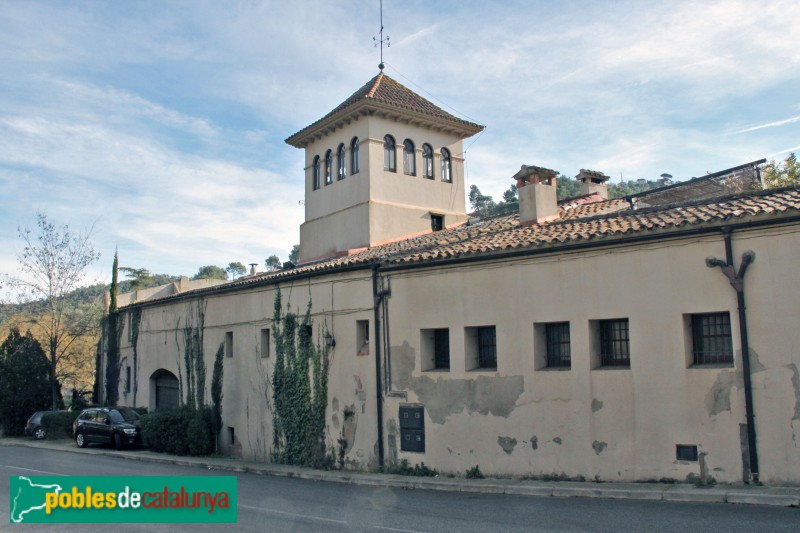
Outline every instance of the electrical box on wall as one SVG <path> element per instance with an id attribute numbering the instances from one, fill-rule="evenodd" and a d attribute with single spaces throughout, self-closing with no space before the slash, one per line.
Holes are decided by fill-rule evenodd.
<path id="1" fill-rule="evenodd" d="M 401 438 L 401 451 L 414 452 L 425 452 L 424 410 L 424 406 L 410 405 L 401 405 L 399 411 L 400 428 Z"/>

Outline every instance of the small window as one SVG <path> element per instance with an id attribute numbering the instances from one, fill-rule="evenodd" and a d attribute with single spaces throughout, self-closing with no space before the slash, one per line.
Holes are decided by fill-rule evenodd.
<path id="1" fill-rule="evenodd" d="M 131 367 L 126 365 L 125 391 L 126 394 L 131 392 Z"/>
<path id="2" fill-rule="evenodd" d="M 609 367 L 630 367 L 629 320 L 626 318 L 620 319 L 601 320 L 596 321 L 599 335 L 599 346 L 600 366 Z"/>
<path id="3" fill-rule="evenodd" d="M 229 445 L 233 446 L 235 443 L 235 432 L 234 427 L 230 427 L 226 428 L 228 429 L 228 437 Z"/>
<path id="4" fill-rule="evenodd" d="M 392 172 L 396 172 L 396 146 L 394 138 L 390 135 L 386 135 L 384 138 L 384 169 Z"/>
<path id="5" fill-rule="evenodd" d="M 354 137 L 351 141 L 351 174 L 357 174 L 359 171 L 359 142 L 358 138 Z"/>
<path id="6" fill-rule="evenodd" d="M 465 328 L 465 354 L 467 358 L 467 369 L 476 370 L 497 370 L 496 326 L 482 326 L 480 327 L 471 327 Z"/>
<path id="7" fill-rule="evenodd" d="M 444 215 L 431 214 L 431 225 L 432 231 L 441 231 L 444 227 Z"/>
<path id="8" fill-rule="evenodd" d="M 685 445 L 677 444 L 676 447 L 676 459 L 680 461 L 698 461 L 698 445 Z"/>
<path id="9" fill-rule="evenodd" d="M 544 325 L 546 349 L 546 367 L 551 368 L 570 368 L 571 364 L 570 335 L 569 322 L 560 322 L 556 323 L 548 323 Z"/>
<path id="10" fill-rule="evenodd" d="M 411 140 L 407 139 L 404 142 L 404 150 L 403 154 L 404 158 L 404 173 L 407 175 L 416 175 L 416 168 L 415 159 L 416 155 L 414 143 Z"/>
<path id="11" fill-rule="evenodd" d="M 271 348 L 270 343 L 270 330 L 266 328 L 260 330 L 260 341 L 261 339 L 260 348 L 260 354 L 261 358 L 266 358 L 270 357 L 270 352 Z"/>
<path id="12" fill-rule="evenodd" d="M 434 160 L 433 149 L 428 143 L 424 144 L 422 149 L 423 163 L 423 174 L 425 178 L 430 179 L 434 179 Z"/>
<path id="13" fill-rule="evenodd" d="M 319 156 L 315 156 L 313 163 L 312 170 L 313 190 L 319 190 L 321 183 L 321 177 L 320 160 Z"/>
<path id="14" fill-rule="evenodd" d="M 691 315 L 692 352 L 694 365 L 724 364 L 729 365 L 733 364 L 733 352 L 730 319 L 728 311 L 721 313 L 715 313 L 695 314 Z"/>
<path id="15" fill-rule="evenodd" d="M 357 355 L 369 355 L 369 320 L 356 320 L 356 345 L 358 348 Z"/>
<path id="16" fill-rule="evenodd" d="M 346 176 L 346 153 L 345 146 L 343 143 L 339 145 L 337 152 L 337 176 L 338 180 L 343 180 Z"/>
<path id="17" fill-rule="evenodd" d="M 233 332 L 225 332 L 225 353 L 226 357 L 233 357 Z"/>
<path id="18" fill-rule="evenodd" d="M 451 163 L 451 158 L 450 151 L 446 148 L 442 148 L 441 153 L 441 169 L 442 181 L 448 182 L 452 182 Z"/>
<path id="19" fill-rule="evenodd" d="M 325 185 L 330 185 L 332 182 L 332 170 L 333 158 L 331 150 L 327 150 L 325 157 Z"/>

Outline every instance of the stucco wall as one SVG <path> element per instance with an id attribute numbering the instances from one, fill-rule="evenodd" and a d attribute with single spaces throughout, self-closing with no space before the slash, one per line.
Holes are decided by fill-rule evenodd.
<path id="1" fill-rule="evenodd" d="M 399 238 L 431 229 L 430 213 L 445 215 L 446 226 L 466 220 L 462 142 L 455 136 L 374 116 L 360 118 L 309 145 L 305 151 L 305 221 L 301 228 L 300 259 L 305 260 L 330 255 L 335 252 Z M 384 137 L 387 133 L 395 138 L 397 171 L 393 172 L 384 169 Z M 416 175 L 405 175 L 403 163 L 403 141 L 410 138 L 415 144 Z M 428 142 L 434 151 L 434 180 L 423 178 L 422 146 Z M 450 150 L 452 182 L 441 180 L 441 150 L 444 146 Z M 337 150 L 340 143 L 346 146 L 346 179 L 337 179 Z M 351 141 L 356 136 L 359 140 L 359 173 L 351 175 Z M 333 155 L 333 183 L 325 185 L 324 165 L 325 153 L 330 149 Z M 321 184 L 319 189 L 313 190 L 313 161 L 317 155 L 321 162 Z"/>
<path id="2" fill-rule="evenodd" d="M 685 479 L 700 473 L 698 462 L 676 460 L 676 444 L 697 445 L 706 458 L 710 474 L 721 483 L 742 481 L 746 451 L 742 437 L 745 419 L 736 295 L 719 269 L 705 267 L 706 256 L 726 256 L 721 234 L 670 241 L 453 266 L 382 273 L 384 285 L 388 289 L 389 353 L 381 356 L 391 369 L 384 404 L 386 459 L 405 459 L 458 475 L 477 464 L 485 474 L 583 477 L 610 480 Z M 761 480 L 771 483 L 800 483 L 800 451 L 796 440 L 800 425 L 800 308 L 797 304 L 800 273 L 796 267 L 800 236 L 797 226 L 734 233 L 734 257 L 738 267 L 743 250 L 752 249 L 757 257 L 745 277 Z M 351 469 L 376 467 L 377 430 L 373 298 L 370 271 L 364 270 L 281 284 L 284 300 L 301 313 L 312 297 L 315 326 L 325 322 L 336 338 L 329 384 L 328 440 L 334 450 L 339 437 L 347 440 L 346 463 Z M 237 442 L 226 450 L 252 459 L 269 460 L 272 432 L 270 411 L 272 358 L 260 358 L 260 330 L 271 325 L 274 286 L 206 298 L 204 344 L 209 388 L 213 356 L 228 330 L 234 334 L 235 357 L 225 360 L 223 424 L 235 428 Z M 199 299 L 147 306 L 143 309 L 139 343 L 139 387 L 136 405 L 149 405 L 149 377 L 161 368 L 183 376 L 182 329 Z M 688 314 L 707 312 L 730 312 L 735 360 L 732 366 L 692 367 Z M 592 320 L 629 318 L 631 368 L 599 369 L 592 347 Z M 544 369 L 534 324 L 569 321 L 572 361 L 569 370 Z M 498 362 L 496 371 L 472 371 L 466 361 L 467 327 L 496 326 Z M 400 452 L 398 410 L 409 403 L 425 406 L 426 453 Z M 450 371 L 422 370 L 421 329 L 450 328 Z M 358 355 L 357 321 L 369 322 L 369 354 Z M 122 356 L 132 360 L 127 331 L 123 331 Z M 133 404 L 132 395 L 120 395 L 123 403 Z"/>
<path id="3" fill-rule="evenodd" d="M 424 404 L 427 442 L 425 454 L 390 451 L 391 455 L 457 474 L 478 463 L 484 473 L 507 475 L 560 475 L 608 480 L 679 479 L 699 473 L 699 463 L 676 461 L 676 444 L 698 445 L 717 481 L 742 481 L 743 465 L 740 426 L 745 420 L 736 296 L 723 274 L 704 265 L 705 256 L 726 257 L 721 235 L 674 242 L 535 258 L 499 264 L 483 263 L 432 271 L 387 274 L 393 291 L 390 299 L 392 388 L 409 394 L 406 400 L 390 397 L 386 403 L 387 431 L 396 435 L 399 404 Z M 764 480 L 800 482 L 800 457 L 795 434 L 800 427 L 797 367 L 800 363 L 797 294 L 800 278 L 793 265 L 800 241 L 797 234 L 777 230 L 735 235 L 734 248 L 737 266 L 744 249 L 754 249 L 758 258 L 746 275 L 751 346 L 755 355 L 753 374 L 761 474 Z M 734 367 L 692 367 L 685 314 L 730 311 L 735 361 Z M 629 317 L 631 360 L 630 369 L 600 369 L 592 353 L 590 328 L 593 320 Z M 559 321 L 570 322 L 572 364 L 570 370 L 538 369 L 533 324 Z M 465 362 L 465 327 L 496 325 L 498 361 L 497 371 L 468 371 Z M 450 371 L 422 371 L 420 329 L 450 328 Z"/>
<path id="4" fill-rule="evenodd" d="M 200 305 L 205 307 L 204 350 L 206 369 L 206 399 L 210 404 L 210 388 L 214 357 L 227 332 L 233 332 L 233 357 L 224 359 L 222 443 L 226 452 L 249 459 L 268 461 L 272 447 L 271 380 L 274 358 L 274 343 L 270 358 L 261 358 L 261 329 L 271 328 L 275 288 L 267 287 L 248 291 L 162 304 L 143 308 L 138 342 L 139 378 L 138 393 L 134 401 L 133 393 L 125 394 L 121 376 L 120 385 L 120 404 L 154 407 L 150 377 L 159 370 L 168 370 L 182 381 L 182 398 L 186 397 L 183 329 L 188 320 L 196 325 L 197 311 Z M 281 285 L 283 302 L 295 313 L 303 314 L 310 298 L 316 337 L 320 326 L 326 325 L 338 344 L 330 351 L 331 365 L 329 381 L 328 442 L 331 450 L 336 450 L 338 440 L 345 432 L 349 438 L 345 459 L 348 465 L 367 469 L 377 463 L 375 448 L 377 437 L 374 378 L 374 346 L 370 344 L 370 354 L 358 355 L 355 347 L 356 320 L 365 320 L 372 324 L 371 274 L 367 272 L 321 278 L 295 285 Z M 132 362 L 132 349 L 128 343 L 127 320 L 122 335 L 122 355 Z M 228 441 L 227 427 L 234 427 L 235 442 L 232 446 Z M 345 421 L 345 408 L 354 413 Z"/>

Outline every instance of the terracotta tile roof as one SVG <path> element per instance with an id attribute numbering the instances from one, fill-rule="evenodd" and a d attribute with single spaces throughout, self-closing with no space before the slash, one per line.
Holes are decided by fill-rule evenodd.
<path id="1" fill-rule="evenodd" d="M 318 129 L 341 115 L 346 115 L 351 109 L 355 110 L 359 105 L 380 105 L 406 113 L 429 118 L 452 125 L 455 129 L 463 132 L 464 137 L 472 135 L 484 129 L 483 126 L 455 117 L 381 72 L 359 89 L 333 110 L 320 119 L 286 139 L 287 144 L 303 148 L 307 136 Z"/>
<path id="2" fill-rule="evenodd" d="M 371 247 L 353 254 L 301 265 L 296 268 L 249 276 L 228 284 L 182 294 L 204 293 L 257 284 L 276 282 L 288 277 L 319 274 L 350 267 L 368 267 L 375 264 L 392 265 L 419 263 L 433 264 L 437 261 L 460 257 L 502 257 L 503 253 L 520 250 L 553 249 L 577 243 L 612 239 L 624 242 L 625 238 L 659 232 L 666 234 L 691 226 L 717 225 L 749 218 L 762 219 L 789 215 L 800 216 L 800 187 L 747 193 L 718 199 L 635 210 L 626 200 L 616 199 L 586 204 L 574 198 L 560 206 L 561 219 L 546 223 L 520 227 L 518 214 L 510 214 L 378 246 Z"/>

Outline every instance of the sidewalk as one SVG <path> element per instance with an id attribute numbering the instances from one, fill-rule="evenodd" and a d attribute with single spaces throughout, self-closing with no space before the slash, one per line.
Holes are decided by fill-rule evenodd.
<path id="1" fill-rule="evenodd" d="M 533 496 L 544 497 L 569 497 L 656 500 L 677 502 L 724 503 L 800 507 L 800 487 L 776 487 L 743 485 L 718 485 L 702 488 L 687 484 L 631 483 L 556 482 L 509 479 L 473 479 L 441 477 L 417 477 L 345 471 L 327 471 L 283 465 L 261 463 L 226 457 L 182 457 L 156 453 L 141 449 L 118 451 L 104 447 L 77 448 L 72 440 L 41 441 L 19 438 L 0 438 L 0 446 L 12 446 L 49 449 L 74 453 L 113 456 L 132 460 L 179 465 L 236 472 L 248 472 L 266 475 L 382 487 Z"/>

